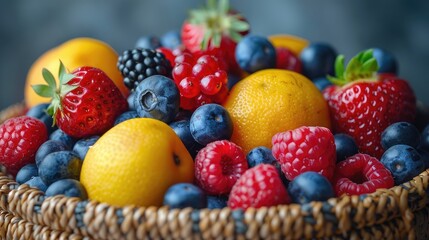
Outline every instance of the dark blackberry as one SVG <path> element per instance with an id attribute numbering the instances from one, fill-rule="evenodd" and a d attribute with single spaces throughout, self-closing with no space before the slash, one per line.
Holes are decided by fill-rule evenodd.
<path id="1" fill-rule="evenodd" d="M 134 90 L 141 81 L 150 76 L 155 75 L 162 75 L 167 77 L 171 77 L 172 68 L 169 61 L 165 57 L 162 53 L 149 49 L 136 48 L 131 50 L 127 50 L 118 58 L 117 66 L 121 72 L 124 79 L 124 83 L 129 89 Z"/>

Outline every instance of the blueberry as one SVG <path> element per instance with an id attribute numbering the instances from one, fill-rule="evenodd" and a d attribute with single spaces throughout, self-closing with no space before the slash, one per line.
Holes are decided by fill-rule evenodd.
<path id="1" fill-rule="evenodd" d="M 72 149 L 65 143 L 61 141 L 55 140 L 48 140 L 42 144 L 38 149 L 35 156 L 35 161 L 37 165 L 38 166 L 39 166 L 43 159 L 49 154 L 55 152 L 68 150 Z"/>
<path id="2" fill-rule="evenodd" d="M 161 47 L 160 39 L 156 36 L 141 36 L 137 41 L 135 46 L 136 48 L 151 49 L 155 49 Z"/>
<path id="3" fill-rule="evenodd" d="M 16 176 L 16 182 L 20 184 L 22 184 L 27 181 L 34 177 L 38 176 L 38 169 L 36 164 L 27 164 L 19 170 Z"/>
<path id="4" fill-rule="evenodd" d="M 395 145 L 402 144 L 410 146 L 416 149 L 420 142 L 420 133 L 418 129 L 414 125 L 407 122 L 398 122 L 392 124 L 385 129 L 382 133 L 381 138 L 381 143 L 382 147 L 386 150 L 391 147 Z"/>
<path id="5" fill-rule="evenodd" d="M 188 183 L 180 183 L 171 186 L 164 195 L 164 200 L 162 204 L 167 205 L 171 208 L 182 208 L 191 207 L 197 209 L 207 208 L 207 197 L 203 190 L 196 186 L 192 184 Z"/>
<path id="6" fill-rule="evenodd" d="M 56 129 L 51 135 L 50 133 L 49 139 L 51 140 L 55 140 L 60 141 L 64 143 L 68 146 L 69 149 L 72 149 L 76 141 L 77 140 L 68 135 L 60 129 Z"/>
<path id="7" fill-rule="evenodd" d="M 408 181 L 422 172 L 425 168 L 425 164 L 423 159 L 416 149 L 410 146 L 401 144 L 399 145 L 395 145 L 386 150 L 379 161 L 391 172 L 395 182 L 395 185 L 399 185 Z"/>
<path id="8" fill-rule="evenodd" d="M 175 49 L 179 47 L 182 43 L 180 32 L 176 30 L 172 30 L 167 32 L 161 36 L 160 41 L 162 46 L 171 49 Z"/>
<path id="9" fill-rule="evenodd" d="M 337 54 L 336 50 L 330 45 L 325 43 L 313 43 L 308 46 L 301 51 L 300 55 L 300 59 L 302 63 L 302 73 L 310 79 L 314 79 L 322 77 L 326 77 L 326 75 L 334 75 L 334 65 Z"/>
<path id="10" fill-rule="evenodd" d="M 136 109 L 134 105 L 135 92 L 133 90 L 127 98 L 128 106 L 128 107 L 130 111 L 135 110 L 136 110 Z"/>
<path id="11" fill-rule="evenodd" d="M 211 196 L 207 196 L 207 208 L 210 209 L 221 209 L 226 207 L 227 205 L 228 198 L 225 196 L 215 196 L 209 195 Z"/>
<path id="12" fill-rule="evenodd" d="M 262 146 L 258 147 L 254 147 L 251 151 L 250 150 L 246 157 L 248 164 L 249 168 L 255 167 L 256 165 L 263 164 L 269 164 L 274 165 L 277 161 L 272 154 L 272 152 L 269 148 Z"/>
<path id="13" fill-rule="evenodd" d="M 358 153 L 358 147 L 354 139 L 350 136 L 346 134 L 336 134 L 334 135 L 336 150 L 336 161 L 339 162 L 344 160 L 351 156 L 352 156 Z"/>
<path id="14" fill-rule="evenodd" d="M 28 110 L 26 114 L 28 116 L 36 118 L 43 122 L 47 128 L 48 132 L 48 134 L 50 134 L 59 128 L 53 125 L 53 117 L 48 114 L 47 114 L 46 110 L 49 106 L 51 104 L 47 103 L 42 103 L 37 105 L 36 105 Z"/>
<path id="15" fill-rule="evenodd" d="M 96 141 L 101 137 L 97 136 L 92 136 L 87 138 L 81 139 L 75 143 L 74 147 L 73 148 L 73 152 L 75 152 L 82 161 L 85 157 L 90 147 L 94 145 Z"/>
<path id="16" fill-rule="evenodd" d="M 327 87 L 332 85 L 332 83 L 325 77 L 320 77 L 312 80 L 315 86 L 321 91 L 322 91 L 327 88 Z"/>
<path id="17" fill-rule="evenodd" d="M 397 61 L 394 55 L 390 52 L 384 49 L 378 48 L 373 48 L 373 55 L 377 62 L 379 67 L 378 72 L 381 73 L 391 73 L 397 75 L 398 71 L 398 66 Z"/>
<path id="18" fill-rule="evenodd" d="M 316 172 L 309 171 L 303 173 L 299 175 L 295 178 L 289 183 L 288 191 L 289 195 L 294 203 L 304 204 L 313 201 L 325 201 L 335 196 L 335 194 L 332 186 L 328 179 L 322 175 Z"/>
<path id="19" fill-rule="evenodd" d="M 39 165 L 39 175 L 45 184 L 49 185 L 56 181 L 69 178 L 74 179 L 79 179 L 82 164 L 82 160 L 78 156 L 77 154 L 71 151 L 59 151 L 61 152 L 56 152 L 48 154 Z"/>
<path id="20" fill-rule="evenodd" d="M 424 128 L 429 125 L 429 106 L 424 103 L 421 101 L 417 100 L 416 105 L 416 117 L 414 123 L 417 128 L 421 131 L 423 131 Z"/>
<path id="21" fill-rule="evenodd" d="M 239 75 L 232 74 L 228 74 L 228 78 L 227 87 L 230 91 L 231 90 L 233 86 L 241 80 L 241 77 L 237 76 Z"/>
<path id="22" fill-rule="evenodd" d="M 170 126 L 178 136 L 181 140 L 190 154 L 191 154 L 192 158 L 195 158 L 199 150 L 203 148 L 204 146 L 195 141 L 190 131 L 190 121 L 188 120 L 182 120 L 180 121 L 174 122 L 170 124 Z"/>
<path id="23" fill-rule="evenodd" d="M 192 115 L 190 121 L 190 130 L 193 137 L 197 142 L 203 145 L 219 140 L 228 140 L 231 138 L 233 129 L 233 124 L 230 116 L 226 109 L 220 105 L 216 104 L 206 104 L 197 108 Z"/>
<path id="24" fill-rule="evenodd" d="M 426 150 L 421 148 L 417 148 L 417 150 L 421 156 L 425 166 L 424 168 L 427 169 L 429 168 L 429 151 Z"/>
<path id="25" fill-rule="evenodd" d="M 276 52 L 274 47 L 267 38 L 261 36 L 251 35 L 247 35 L 241 39 L 241 41 L 236 45 L 235 55 L 238 65 L 239 63 L 240 68 L 249 73 L 255 72 L 259 70 L 270 68 L 274 68 L 276 64 Z"/>
<path id="26" fill-rule="evenodd" d="M 178 113 L 175 118 L 175 121 L 187 120 L 191 120 L 190 119 L 192 115 L 193 111 L 191 111 L 180 109 Z"/>
<path id="27" fill-rule="evenodd" d="M 173 80 L 164 76 L 158 75 L 154 75 L 147 78 L 137 85 L 135 92 L 134 104 L 137 112 L 140 117 L 157 119 L 167 123 L 172 122 L 179 111 L 180 99 L 179 91 Z"/>
<path id="28" fill-rule="evenodd" d="M 425 150 L 429 152 L 429 125 L 427 125 L 424 129 L 421 134 L 420 142 L 420 146 L 419 146 L 420 148 Z"/>
<path id="29" fill-rule="evenodd" d="M 137 111 L 129 111 L 125 112 L 119 115 L 115 120 L 114 125 L 116 125 L 124 121 L 135 118 L 137 118 L 140 116 L 137 113 Z"/>
<path id="30" fill-rule="evenodd" d="M 85 200 L 88 198 L 87 193 L 83 185 L 78 181 L 74 179 L 64 179 L 53 182 L 46 190 L 45 196 L 50 196 L 63 195 L 67 197 L 76 197 L 82 199 L 80 200 Z"/>
<path id="31" fill-rule="evenodd" d="M 37 176 L 33 177 L 29 180 L 23 183 L 29 185 L 31 187 L 37 188 L 42 191 L 45 192 L 47 188 L 46 184 L 44 183 L 40 177 Z"/>

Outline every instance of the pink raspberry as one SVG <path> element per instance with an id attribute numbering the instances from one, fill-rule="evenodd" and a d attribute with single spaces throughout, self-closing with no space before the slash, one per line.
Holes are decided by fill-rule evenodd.
<path id="1" fill-rule="evenodd" d="M 228 200 L 228 206 L 233 209 L 239 208 L 246 209 L 250 207 L 258 208 L 266 206 L 267 207 L 290 203 L 290 199 L 284 186 L 281 180 L 278 172 L 274 166 L 267 164 L 260 164 L 246 171 L 239 179 L 233 187 Z"/>
<path id="2" fill-rule="evenodd" d="M 341 196 L 342 194 L 353 195 L 357 195 L 375 192 L 378 188 L 390 188 L 394 186 L 394 180 L 391 174 L 378 159 L 366 154 L 358 153 L 337 164 L 335 172 L 335 176 L 334 185 L 337 196 Z"/>
<path id="3" fill-rule="evenodd" d="M 210 143 L 205 147 L 199 151 L 195 159 L 195 176 L 197 185 L 201 187 L 206 193 L 215 195 L 228 194 L 235 183 L 248 168 L 248 164 L 243 152 L 239 146 L 227 140 L 223 140 Z"/>
<path id="4" fill-rule="evenodd" d="M 288 180 L 293 180 L 295 177 L 304 172 L 311 171 L 317 172 L 331 180 L 333 176 L 336 162 L 336 151 L 334 137 L 330 130 L 324 127 L 309 127 L 305 126 L 296 129 L 280 133 L 273 136 L 272 141 L 273 146 L 272 151 L 273 155 L 280 164 L 283 172 Z"/>

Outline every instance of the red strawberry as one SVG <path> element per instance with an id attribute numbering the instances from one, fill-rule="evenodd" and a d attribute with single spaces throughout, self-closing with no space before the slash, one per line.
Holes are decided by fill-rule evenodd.
<path id="1" fill-rule="evenodd" d="M 300 73 L 302 69 L 302 65 L 300 59 L 290 50 L 286 48 L 282 47 L 277 47 L 275 48 L 276 52 L 276 68 L 280 69 L 284 69 L 294 71 Z"/>
<path id="2" fill-rule="evenodd" d="M 359 153 L 337 164 L 335 172 L 335 176 L 334 185 L 337 196 L 341 196 L 342 194 L 353 195 L 357 195 L 375 192 L 378 188 L 390 188 L 394 186 L 394 180 L 391 174 L 378 159 L 369 155 Z"/>
<path id="3" fill-rule="evenodd" d="M 182 27 L 181 33 L 183 45 L 190 51 L 193 53 L 208 49 L 219 49 L 222 55 L 226 60 L 229 70 L 233 72 L 239 73 L 240 69 L 235 59 L 235 50 L 237 42 L 241 39 L 241 37 L 247 34 L 249 29 L 249 25 L 245 19 L 238 13 L 229 9 L 229 0 L 220 0 L 216 5 L 216 1 L 208 0 L 207 8 L 192 10 L 190 13 L 190 18 L 185 21 Z"/>
<path id="4" fill-rule="evenodd" d="M 26 116 L 22 116 L 6 120 L 0 127 L 0 164 L 3 164 L 7 168 L 8 172 L 14 175 L 25 165 L 30 163 L 34 163 L 35 159 L 35 155 L 38 149 L 48 138 L 48 134 L 46 126 L 40 120 Z"/>
<path id="5" fill-rule="evenodd" d="M 199 186 L 207 193 L 216 195 L 227 194 L 230 192 L 232 187 L 238 179 L 248 168 L 247 161 L 244 154 L 239 146 L 227 140 L 223 140 L 210 143 L 205 147 L 199 151 L 195 159 L 195 176 L 198 187 Z"/>
<path id="6" fill-rule="evenodd" d="M 280 164 L 283 172 L 288 180 L 292 180 L 301 173 L 309 171 L 315 171 L 330 179 L 333 177 L 336 159 L 336 153 L 334 137 L 330 130 L 324 127 L 309 127 L 305 126 L 296 129 L 280 133 L 273 136 L 272 141 L 273 146 L 272 151 L 273 155 Z"/>
<path id="7" fill-rule="evenodd" d="M 46 97 L 52 97 L 51 105 L 47 109 L 48 113 L 54 116 L 54 121 L 60 129 L 72 137 L 79 138 L 102 134 L 112 127 L 117 116 L 126 111 L 128 107 L 127 102 L 113 82 L 104 72 L 99 69 L 91 67 L 82 67 L 75 70 L 70 74 L 67 74 L 64 65 L 61 63 L 59 75 L 60 85 L 57 89 L 54 77 L 47 69 L 42 70 L 44 77 L 49 85 L 37 85 L 32 88 L 40 95 Z"/>
<path id="8" fill-rule="evenodd" d="M 260 164 L 248 170 L 241 176 L 233 187 L 229 196 L 228 206 L 233 209 L 241 208 L 245 210 L 250 207 L 256 208 L 273 206 L 290 203 L 290 200 L 286 190 L 275 167 L 268 164 Z"/>
<path id="9" fill-rule="evenodd" d="M 335 132 L 348 134 L 354 138 L 361 152 L 380 158 L 383 152 L 381 145 L 381 134 L 385 128 L 395 122 L 404 121 L 413 122 L 416 112 L 416 101 L 415 96 L 411 88 L 406 81 L 399 78 L 393 75 L 385 74 L 375 75 L 378 68 L 377 62 L 372 55 L 372 50 L 368 50 L 358 54 L 358 55 L 350 60 L 345 71 L 344 68 L 344 56 L 340 55 L 336 61 L 336 78 L 328 77 L 335 85 L 331 86 L 324 90 L 324 96 L 328 101 L 331 112 L 331 117 Z"/>

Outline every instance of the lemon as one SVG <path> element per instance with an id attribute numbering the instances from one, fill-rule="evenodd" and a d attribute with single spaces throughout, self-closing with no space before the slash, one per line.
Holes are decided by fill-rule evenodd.
<path id="1" fill-rule="evenodd" d="M 45 84 L 42 74 L 42 69 L 46 68 L 56 75 L 59 69 L 59 61 L 61 60 L 68 69 L 70 71 L 83 66 L 89 66 L 98 68 L 105 72 L 118 88 L 125 97 L 128 95 L 128 90 L 124 84 L 122 75 L 116 66 L 118 55 L 111 46 L 104 42 L 93 38 L 74 38 L 44 53 L 33 63 L 28 72 L 24 91 L 25 93 L 25 102 L 27 107 L 30 108 L 40 103 L 48 102 L 51 99 L 38 96 L 30 86 L 38 84 Z"/>
<path id="2" fill-rule="evenodd" d="M 271 140 L 274 134 L 280 132 L 297 128 L 303 126 L 321 126 L 331 128 L 328 105 L 321 93 L 311 81 L 302 75 L 292 71 L 275 69 L 269 69 L 256 72 L 250 75 L 236 84 L 232 89 L 224 104 L 224 106 L 231 116 L 234 126 L 231 141 L 241 146 L 246 153 L 255 147 L 262 146 L 271 148 Z"/>
<path id="3" fill-rule="evenodd" d="M 117 125 L 104 134 L 89 150 L 84 160 L 81 172 L 81 181 L 88 193 L 89 198 L 116 206 L 134 205 L 141 206 L 161 206 L 165 192 L 170 186 L 176 183 L 187 182 L 192 183 L 194 174 L 194 167 L 192 158 L 180 139 L 168 125 L 158 120 L 147 118 L 138 118 L 125 121 Z"/>
<path id="4" fill-rule="evenodd" d="M 306 47 L 309 45 L 309 41 L 300 37 L 292 35 L 284 34 L 276 34 L 268 37 L 269 41 L 275 46 L 273 47 L 282 47 L 286 48 L 290 50 L 297 56 L 299 56 L 300 52 Z"/>

